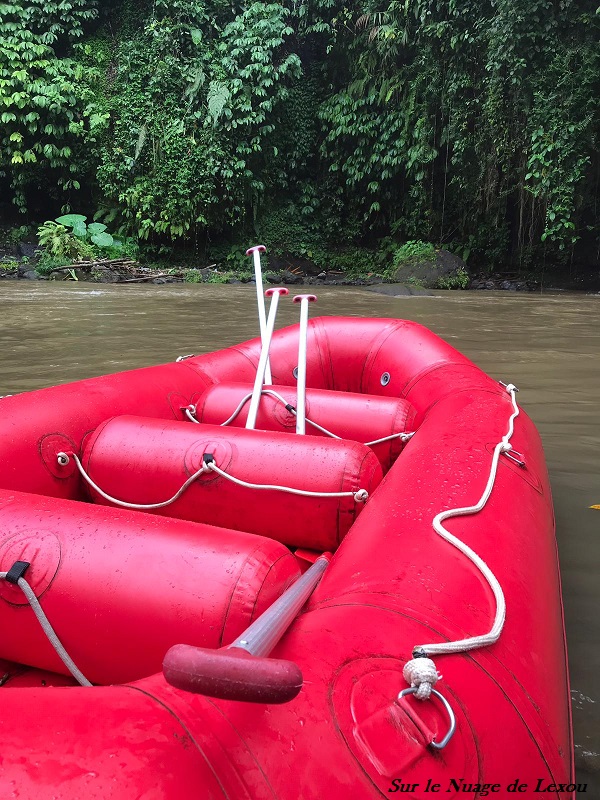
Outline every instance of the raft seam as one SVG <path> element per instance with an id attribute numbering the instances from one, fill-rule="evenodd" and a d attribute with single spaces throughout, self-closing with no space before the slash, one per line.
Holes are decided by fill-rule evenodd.
<path id="1" fill-rule="evenodd" d="M 175 711 L 154 695 L 137 686 L 130 684 L 124 684 L 121 688 L 136 691 L 147 697 L 166 710 L 169 715 L 179 724 L 196 748 L 202 757 L 213 775 L 225 798 L 229 800 L 229 796 L 212 764 L 195 738 L 185 724 L 175 712 Z"/>
<path id="2" fill-rule="evenodd" d="M 371 394 L 371 392 L 366 392 L 365 387 L 368 376 L 372 370 L 372 365 L 383 346 L 390 336 L 402 327 L 402 324 L 397 321 L 393 324 L 395 320 L 387 319 L 387 324 L 380 333 L 375 336 L 370 348 L 366 354 L 363 363 L 359 385 L 359 391 L 365 394 Z M 367 376 L 367 365 L 369 365 L 369 371 Z"/>
<path id="3" fill-rule="evenodd" d="M 334 368 L 330 342 L 326 327 L 322 318 L 318 317 L 311 320 L 315 335 L 315 340 L 321 364 L 322 373 L 324 378 L 326 377 L 325 368 L 325 362 L 328 364 L 329 370 L 326 381 L 329 390 L 332 391 L 335 384 L 334 375 Z M 326 344 L 326 358 L 323 354 L 323 348 Z M 321 342 L 318 333 L 322 333 L 322 337 L 325 341 Z"/>
<path id="4" fill-rule="evenodd" d="M 232 604 L 233 604 L 233 599 L 241 578 L 243 572 L 251 558 L 253 558 L 260 546 L 258 546 L 248 554 L 240 570 L 235 584 L 233 587 L 229 598 L 219 639 L 219 646 L 223 647 L 223 639 Z"/>
<path id="5" fill-rule="evenodd" d="M 254 617 L 256 609 L 256 605 L 260 594 L 268 578 L 272 571 L 276 566 L 279 562 L 290 557 L 294 558 L 291 553 L 287 552 L 282 554 L 271 564 L 266 573 L 260 588 L 257 593 L 253 605 L 252 612 L 250 618 L 250 622 L 254 621 Z M 282 594 L 289 587 L 290 583 L 288 583 L 284 588 Z"/>

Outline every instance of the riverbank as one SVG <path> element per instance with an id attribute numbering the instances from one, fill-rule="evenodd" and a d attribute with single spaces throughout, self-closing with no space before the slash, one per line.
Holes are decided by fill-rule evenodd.
<path id="1" fill-rule="evenodd" d="M 363 286 L 390 296 L 430 296 L 440 289 L 519 292 L 570 291 L 600 292 L 600 274 L 590 273 L 583 275 L 567 270 L 520 272 L 512 270 L 488 272 L 472 270 L 457 256 L 443 249 L 437 251 L 435 259 L 411 261 L 397 268 L 374 272 L 356 266 L 349 271 L 334 269 L 321 270 L 307 259 L 265 259 L 263 277 L 265 284 L 291 286 Z M 250 265 L 234 268 L 215 263 L 200 267 L 188 264 L 174 265 L 170 262 L 145 264 L 128 257 L 75 262 L 67 265 L 50 266 L 38 260 L 39 252 L 35 243 L 24 242 L 9 248 L 0 248 L 0 280 L 69 281 L 103 284 L 148 284 L 161 285 L 177 283 L 242 285 L 255 281 Z"/>
<path id="2" fill-rule="evenodd" d="M 0 281 L 72 281 L 101 284 L 145 284 L 162 285 L 180 283 L 230 285 L 241 285 L 255 282 L 254 276 L 245 271 L 219 270 L 216 266 L 200 268 L 184 267 L 137 266 L 133 269 L 127 267 L 96 264 L 91 270 L 78 267 L 62 267 L 49 274 L 40 274 L 29 259 L 23 260 L 12 259 L 0 261 Z M 439 290 L 423 287 L 417 280 L 401 283 L 380 274 L 368 273 L 363 276 L 350 276 L 338 271 L 323 271 L 315 275 L 285 270 L 275 272 L 267 270 L 263 275 L 265 284 L 290 286 L 364 287 L 388 296 L 433 296 Z M 459 287 L 438 287 L 462 290 L 519 292 L 564 291 L 584 291 L 590 293 L 600 293 L 600 280 L 574 278 L 570 276 L 527 277 L 523 278 L 513 273 L 495 273 L 488 275 L 476 274 L 469 277 L 467 285 Z"/>
<path id="3" fill-rule="evenodd" d="M 94 274 L 79 269 L 65 268 L 50 275 L 41 275 L 27 262 L 18 264 L 10 270 L 0 266 L 0 281 L 46 281 L 50 282 L 75 281 L 83 283 L 108 284 L 144 284 L 148 285 L 185 284 L 242 285 L 256 282 L 254 276 L 208 268 L 192 269 L 138 267 L 135 276 L 120 270 L 106 268 Z M 264 276 L 265 284 L 291 286 L 362 287 L 390 297 L 407 296 L 434 296 L 440 289 L 428 289 L 416 283 L 399 283 L 376 273 L 362 277 L 350 277 L 336 271 L 325 271 L 315 276 L 285 272 L 266 272 Z M 469 279 L 468 285 L 454 288 L 459 291 L 506 292 L 580 291 L 593 294 L 600 293 L 600 280 L 580 280 L 562 276 L 549 276 L 546 280 L 524 279 L 508 274 L 476 275 Z"/>

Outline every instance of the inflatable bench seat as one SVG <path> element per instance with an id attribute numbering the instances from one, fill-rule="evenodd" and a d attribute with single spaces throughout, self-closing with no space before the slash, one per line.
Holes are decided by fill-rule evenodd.
<path id="1" fill-rule="evenodd" d="M 415 429 L 415 410 L 409 402 L 400 398 L 307 388 L 306 393 L 306 433 L 315 436 L 327 436 L 323 432 L 309 422 L 311 420 L 340 438 L 365 443 L 385 440 L 370 446 L 380 461 L 384 472 L 389 469 L 404 447 L 405 441 L 395 434 L 412 433 Z M 295 387 L 276 385 L 263 387 L 255 428 L 262 430 L 296 433 L 296 416 L 289 407 L 297 408 L 297 392 Z M 241 402 L 251 394 L 253 385 L 242 383 L 222 382 L 210 387 L 200 398 L 195 407 L 196 417 L 199 422 L 221 425 L 235 413 Z M 248 400 L 229 424 L 235 427 L 245 427 L 249 406 Z"/>
<path id="2" fill-rule="evenodd" d="M 118 500 L 141 504 L 158 503 L 174 496 L 188 478 L 201 469 L 204 458 L 212 456 L 216 465 L 229 475 L 253 484 L 281 485 L 309 492 L 347 493 L 342 497 L 314 497 L 240 486 L 223 476 L 210 471 L 199 476 L 175 502 L 157 509 L 155 513 L 261 534 L 289 545 L 321 551 L 335 550 L 364 506 L 364 501 L 354 499 L 360 489 L 370 495 L 383 478 L 380 463 L 370 448 L 356 442 L 312 436 L 291 436 L 287 434 L 129 416 L 111 418 L 98 428 L 84 447 L 83 465 L 89 476 L 107 495 Z M 110 502 L 92 489 L 92 499 L 100 504 Z"/>
<path id="3" fill-rule="evenodd" d="M 160 672 L 165 653 L 172 645 L 182 642 L 215 649 L 229 644 L 299 577 L 296 558 L 280 543 L 247 533 L 119 509 L 23 493 L 0 491 L 0 571 L 8 572 L 17 560 L 31 563 L 25 575 L 68 654 L 90 682 L 104 684 L 123 683 Z M 20 587 L 0 580 L 0 658 L 63 674 L 67 672 L 42 630 Z"/>

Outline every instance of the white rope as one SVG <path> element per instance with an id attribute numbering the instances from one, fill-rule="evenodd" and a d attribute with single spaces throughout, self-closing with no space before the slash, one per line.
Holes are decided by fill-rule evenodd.
<path id="1" fill-rule="evenodd" d="M 84 686 L 91 687 L 92 685 L 77 667 L 68 654 L 61 642 L 44 612 L 35 594 L 28 582 L 22 576 L 18 580 L 18 586 L 22 590 L 47 638 L 54 649 L 70 673 L 80 685 Z M 0 579 L 6 580 L 7 572 L 0 572 Z"/>
<path id="2" fill-rule="evenodd" d="M 365 502 L 368 498 L 368 492 L 362 488 L 357 491 L 337 492 L 320 492 L 297 489 L 278 485 L 266 485 L 250 483 L 235 477 L 222 470 L 213 462 L 207 465 L 209 469 L 221 476 L 243 487 L 261 490 L 274 490 L 297 495 L 309 497 L 335 498 L 338 497 L 353 497 L 356 502 Z"/>
<path id="3" fill-rule="evenodd" d="M 229 418 L 219 425 L 223 427 L 230 425 L 237 417 L 245 405 L 252 398 L 252 393 L 250 392 L 241 399 L 238 405 Z M 287 400 L 274 390 L 267 389 L 263 389 L 260 395 L 269 395 L 274 397 L 285 405 L 287 406 L 288 404 Z M 196 412 L 196 407 L 188 406 L 184 410 L 188 419 L 198 424 L 200 424 L 194 415 Z M 329 435 L 336 438 L 335 434 L 330 433 L 322 429 L 325 432 Z M 295 414 L 295 409 L 291 412 Z"/>
<path id="4" fill-rule="evenodd" d="M 326 435 L 332 438 L 340 440 L 343 438 L 335 434 L 318 424 L 306 417 L 305 418 L 305 422 L 309 424 L 316 429 L 319 430 Z M 294 407 L 291 413 L 296 416 L 296 410 Z"/>
<path id="5" fill-rule="evenodd" d="M 414 432 L 407 433 L 401 432 L 368 442 L 364 442 L 365 446 L 372 446 L 397 438 L 399 438 L 406 443 L 414 434 Z M 229 425 L 234 421 L 241 411 L 246 403 L 251 399 L 252 393 L 249 393 L 241 399 L 238 405 L 229 418 L 219 425 L 224 427 Z M 295 416 L 297 411 L 283 396 L 274 390 L 268 389 L 263 389 L 261 394 L 272 396 L 282 403 Z M 339 436 L 306 417 L 305 421 L 312 426 L 331 438 L 339 439 L 343 438 Z M 195 407 L 185 407 L 184 411 L 189 420 L 197 424 L 200 424 L 194 415 L 196 410 Z"/>
<path id="6" fill-rule="evenodd" d="M 367 446 L 373 446 L 396 438 L 400 438 L 404 442 L 408 442 L 415 434 L 415 432 L 400 432 L 379 439 L 364 443 Z"/>
<path id="7" fill-rule="evenodd" d="M 80 473 L 87 483 L 105 499 L 114 504 L 126 508 L 141 510 L 145 510 L 161 508 L 169 505 L 176 501 L 199 476 L 208 472 L 204 463 L 201 468 L 194 473 L 170 499 L 158 503 L 148 504 L 138 504 L 126 502 L 113 497 L 104 492 L 93 480 L 86 472 L 77 455 L 72 452 L 72 456 L 78 468 Z M 59 453 L 57 457 L 66 456 L 64 453 Z"/>
<path id="8" fill-rule="evenodd" d="M 501 585 L 489 567 L 471 548 L 448 531 L 443 524 L 449 518 L 476 514 L 484 508 L 491 494 L 495 482 L 500 455 L 511 451 L 510 440 L 514 432 L 514 422 L 520 412 L 515 397 L 517 389 L 512 383 L 505 387 L 511 398 L 513 410 L 508 423 L 508 431 L 494 449 L 489 477 L 485 488 L 479 500 L 475 505 L 447 510 L 437 514 L 432 523 L 436 533 L 463 553 L 480 571 L 485 578 L 493 593 L 496 605 L 496 611 L 493 625 L 488 633 L 450 642 L 423 644 L 414 648 L 413 653 L 416 657 L 406 663 L 403 673 L 405 678 L 410 685 L 417 688 L 416 696 L 420 699 L 428 699 L 432 689 L 439 677 L 433 661 L 428 656 L 463 652 L 491 645 L 497 641 L 503 629 L 506 613 L 506 603 Z"/>
<path id="9" fill-rule="evenodd" d="M 196 424 L 200 424 L 200 423 L 196 418 L 194 415 L 195 411 L 195 406 L 190 406 L 192 407 L 187 407 L 183 409 L 186 415 L 190 421 Z"/>
<path id="10" fill-rule="evenodd" d="M 128 502 L 112 497 L 101 489 L 86 472 L 77 455 L 72 454 L 80 473 L 87 483 L 105 499 L 114 504 L 122 507 L 139 510 L 144 510 L 160 508 L 171 504 L 177 500 L 199 476 L 211 471 L 243 487 L 260 490 L 272 490 L 309 497 L 321 497 L 325 498 L 342 497 L 353 497 L 356 503 L 366 502 L 369 496 L 367 490 L 359 489 L 355 491 L 339 492 L 318 492 L 277 485 L 269 485 L 251 483 L 235 477 L 220 469 L 214 461 L 206 463 L 186 481 L 173 497 L 162 502 L 151 504 L 137 504 Z M 64 453 L 59 453 L 58 458 L 70 458 Z M 64 464 L 69 462 L 63 460 L 58 463 Z"/>

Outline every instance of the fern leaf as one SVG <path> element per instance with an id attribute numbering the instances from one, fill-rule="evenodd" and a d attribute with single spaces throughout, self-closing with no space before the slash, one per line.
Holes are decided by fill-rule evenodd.
<path id="1" fill-rule="evenodd" d="M 223 83 L 219 81 L 212 81 L 209 86 L 208 95 L 208 111 L 213 121 L 213 124 L 216 124 L 222 112 L 230 98 L 230 93 L 228 87 Z"/>
<path id="2" fill-rule="evenodd" d="M 143 148 L 147 138 L 147 127 L 145 122 L 140 129 L 138 139 L 136 145 L 134 157 L 134 162 L 136 162 Z"/>

